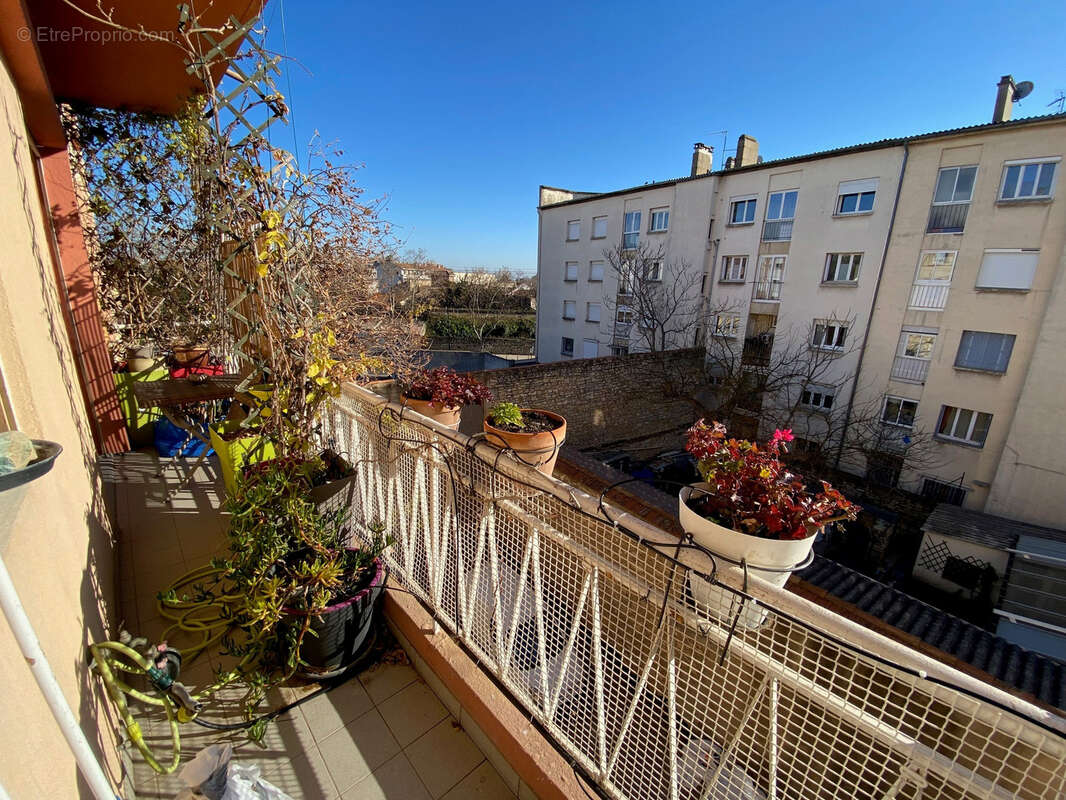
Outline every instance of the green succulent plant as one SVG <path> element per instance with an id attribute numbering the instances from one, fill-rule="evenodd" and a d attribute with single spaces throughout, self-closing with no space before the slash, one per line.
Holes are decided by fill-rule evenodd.
<path id="1" fill-rule="evenodd" d="M 492 424 L 497 426 L 506 425 L 512 425 L 518 427 L 522 427 L 524 423 L 522 414 L 519 406 L 513 403 L 505 402 L 500 402 L 493 406 L 489 413 L 489 418 Z"/>

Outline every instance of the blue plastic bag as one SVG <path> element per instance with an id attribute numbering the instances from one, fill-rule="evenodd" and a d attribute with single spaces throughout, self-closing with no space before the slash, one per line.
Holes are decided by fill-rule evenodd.
<path id="1" fill-rule="evenodd" d="M 198 457 L 208 449 L 208 445 L 199 439 L 194 437 L 165 418 L 161 418 L 155 422 L 154 431 L 154 443 L 159 455 L 163 457 L 186 456 Z"/>

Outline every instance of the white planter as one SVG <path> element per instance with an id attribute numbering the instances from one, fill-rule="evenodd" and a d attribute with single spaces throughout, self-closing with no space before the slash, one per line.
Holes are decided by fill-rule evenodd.
<path id="1" fill-rule="evenodd" d="M 749 565 L 748 573 L 779 587 L 784 587 L 791 572 L 756 569 L 753 565 L 785 570 L 805 561 L 811 553 L 816 535 L 800 540 L 775 540 L 750 535 L 727 528 L 701 516 L 688 506 L 687 500 L 695 493 L 692 488 L 709 489 L 708 483 L 697 483 L 682 488 L 679 495 L 679 515 L 682 528 L 693 536 L 694 541 L 711 552 L 736 562 L 746 561 Z M 690 578 L 690 592 L 698 604 L 706 607 L 707 613 L 720 619 L 731 619 L 736 610 L 737 598 L 732 592 L 713 586 L 704 579 Z M 762 623 L 766 613 L 746 607 L 738 625 L 752 629 Z M 728 562 L 718 563 L 721 568 L 731 566 Z M 707 564 L 705 571 L 709 571 L 711 564 Z"/>

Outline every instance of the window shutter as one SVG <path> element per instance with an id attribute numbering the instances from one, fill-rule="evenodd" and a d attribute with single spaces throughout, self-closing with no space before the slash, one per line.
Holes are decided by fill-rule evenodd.
<path id="1" fill-rule="evenodd" d="M 985 250 L 976 284 L 980 288 L 1027 290 L 1031 288 L 1039 257 L 1039 251 L 1009 250 Z"/>

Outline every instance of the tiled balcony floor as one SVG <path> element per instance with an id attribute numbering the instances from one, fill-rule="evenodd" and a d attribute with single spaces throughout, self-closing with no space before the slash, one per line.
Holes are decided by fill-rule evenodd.
<path id="1" fill-rule="evenodd" d="M 379 640 L 380 659 L 349 682 L 294 709 L 269 724 L 262 745 L 252 744 L 242 732 L 218 732 L 189 723 L 180 726 L 183 764 L 209 743 L 230 742 L 238 763 L 259 766 L 263 777 L 295 798 L 361 800 L 483 799 L 515 798 L 516 777 L 506 782 L 413 668 L 404 653 L 386 633 Z M 155 595 L 173 580 L 206 563 L 213 554 L 224 551 L 225 514 L 218 510 L 223 488 L 213 465 L 201 470 L 169 507 L 163 502 L 167 486 L 174 485 L 187 467 L 163 458 L 164 476 L 157 477 L 160 460 L 149 454 L 133 453 L 111 458 L 103 467 L 105 481 L 112 487 L 120 536 L 120 596 L 126 629 L 155 643 L 166 625 L 156 610 Z M 158 776 L 133 749 L 134 774 L 138 798 L 173 798 L 184 785 L 177 775 Z M 131 701 L 131 708 L 145 730 L 145 737 L 161 761 L 170 760 L 170 733 L 164 716 Z M 202 718 L 218 722 L 239 721 L 238 691 L 224 689 L 208 702 Z M 208 652 L 182 669 L 180 680 L 194 690 L 212 680 L 212 668 L 223 662 L 218 652 Z M 317 689 L 314 685 L 281 688 L 270 700 L 272 708 Z M 182 649 L 182 640 L 171 637 L 171 645 Z"/>

